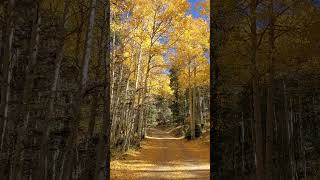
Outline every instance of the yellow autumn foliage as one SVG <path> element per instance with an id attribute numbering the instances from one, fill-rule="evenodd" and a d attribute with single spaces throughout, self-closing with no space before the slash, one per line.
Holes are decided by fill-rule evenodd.
<path id="1" fill-rule="evenodd" d="M 111 28 L 123 37 L 121 42 L 124 49 L 117 50 L 116 55 L 118 52 L 123 59 L 123 63 L 130 69 L 130 74 L 129 79 L 132 81 L 138 81 L 138 86 L 142 86 L 148 73 L 148 93 L 156 95 L 163 95 L 168 96 L 172 94 L 170 86 L 170 79 L 167 72 L 171 66 L 181 70 L 179 78 L 181 88 L 186 89 L 189 85 L 204 86 L 209 84 L 209 59 L 205 56 L 209 49 L 209 26 L 207 21 L 200 18 L 196 19 L 187 13 L 190 9 L 190 4 L 188 0 L 124 0 L 120 1 L 112 0 L 111 7 L 112 13 L 117 14 L 125 19 L 121 21 L 112 21 Z M 203 11 L 207 11 L 208 7 L 207 0 L 198 5 L 201 6 Z M 189 69 L 196 73 L 189 74 Z"/>

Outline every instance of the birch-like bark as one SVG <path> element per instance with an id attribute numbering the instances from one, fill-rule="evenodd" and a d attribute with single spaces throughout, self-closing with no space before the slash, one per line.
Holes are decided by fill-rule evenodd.
<path id="1" fill-rule="evenodd" d="M 40 156 L 39 161 L 35 175 L 34 179 L 45 180 L 47 179 L 48 175 L 47 168 L 44 168 L 49 166 L 45 163 L 47 163 L 48 153 L 48 142 L 49 134 L 48 129 L 49 121 L 53 118 L 54 114 L 54 106 L 58 83 L 60 77 L 60 73 L 61 65 L 64 55 L 65 30 L 66 26 L 66 21 L 69 8 L 70 1 L 68 0 L 64 0 L 63 3 L 63 16 L 62 16 L 60 25 L 59 29 L 61 37 L 59 44 L 56 50 L 57 56 L 57 58 L 55 64 L 55 68 L 53 81 L 51 87 L 49 105 L 48 114 L 44 123 L 42 123 L 41 131 L 43 135 L 40 140 L 41 144 L 40 145 Z"/>
<path id="2" fill-rule="evenodd" d="M 193 102 L 193 90 L 192 86 L 193 86 L 191 82 L 191 75 L 192 77 L 191 70 L 191 60 L 189 60 L 188 69 L 188 76 L 189 86 L 188 90 L 189 100 L 189 113 L 190 123 L 190 127 L 191 139 L 194 139 L 195 137 L 195 130 L 194 123 Z"/>
<path id="3" fill-rule="evenodd" d="M 138 61 L 136 65 L 135 76 L 135 82 L 134 93 L 132 97 L 132 103 L 131 108 L 133 113 L 136 115 L 135 112 L 136 99 L 136 95 L 138 88 L 139 83 L 140 71 L 142 55 L 143 53 L 141 44 L 140 43 L 139 50 Z M 126 151 L 126 150 L 129 145 L 130 137 L 134 123 L 132 122 L 131 124 L 129 121 L 129 129 L 127 133 L 126 134 L 124 143 L 122 151 Z M 132 120 L 134 121 L 135 117 L 133 116 Z M 129 120 L 130 122 L 130 118 L 128 118 Z M 139 102 L 138 103 L 139 105 Z"/>
<path id="4" fill-rule="evenodd" d="M 87 31 L 85 44 L 83 61 L 82 62 L 82 70 L 81 83 L 81 87 L 85 87 L 88 80 L 88 76 L 89 64 L 91 57 L 92 49 L 93 33 L 94 29 L 93 28 L 95 23 L 97 0 L 92 0 L 91 3 L 89 19 L 88 24 L 88 29 Z"/>
<path id="5" fill-rule="evenodd" d="M 194 134 L 193 138 L 194 137 L 195 139 L 195 131 L 198 119 L 197 116 L 197 108 L 196 104 L 197 100 L 197 95 L 196 91 L 197 91 L 196 83 L 197 82 L 193 81 L 192 86 L 192 121 L 193 119 L 192 124 L 192 130 Z M 194 81 L 196 78 L 196 63 L 194 58 L 194 62 L 193 75 Z"/>
<path id="6" fill-rule="evenodd" d="M 104 68 L 104 95 L 103 97 L 104 101 L 104 105 L 102 122 L 102 126 L 101 130 L 99 134 L 99 140 L 97 156 L 95 174 L 95 180 L 110 179 L 110 174 L 107 173 L 110 172 L 110 129 L 111 125 L 110 108 L 110 43 L 109 45 L 110 39 L 109 35 L 110 29 L 110 5 L 108 0 L 104 1 L 104 22 L 102 28 L 102 35 L 106 34 L 105 36 L 106 38 L 102 40 L 103 46 L 103 50 L 101 51 L 100 60 L 103 64 Z M 102 51 L 106 48 L 107 52 Z"/>
<path id="7" fill-rule="evenodd" d="M 139 116 L 138 114 L 139 119 L 138 134 L 138 136 L 139 140 L 143 138 L 144 134 L 144 127 L 142 127 L 146 124 L 145 122 L 146 120 L 144 116 L 145 115 L 146 105 L 146 99 L 148 91 L 148 82 L 151 69 L 151 63 L 153 56 L 151 55 L 149 55 L 147 64 L 147 68 L 144 81 L 142 96 L 141 101 L 141 108 L 139 112 L 138 110 Z"/>
<path id="8" fill-rule="evenodd" d="M 112 118 L 112 122 L 111 133 L 111 142 L 116 142 L 117 137 L 118 138 L 116 130 L 118 128 L 116 128 L 118 124 L 119 117 L 117 116 L 119 111 L 120 111 L 119 105 L 120 101 L 121 85 L 121 83 L 123 83 L 124 66 L 121 63 L 120 68 L 120 76 L 118 81 L 116 82 L 118 83 L 116 92 L 114 94 L 113 102 L 110 103 L 112 103 L 111 108 L 113 114 Z"/>
<path id="9" fill-rule="evenodd" d="M 114 97 L 114 93 L 115 79 L 114 81 L 115 75 L 115 62 L 113 61 L 111 62 L 110 63 L 111 77 L 110 81 L 111 80 L 110 84 L 111 82 L 110 94 L 111 92 L 110 97 L 110 101 L 113 102 Z M 114 48 L 111 52 L 111 59 L 115 59 L 115 52 L 116 54 L 115 44 L 116 32 L 113 33 L 112 42 L 112 48 Z M 111 108 L 113 108 L 112 105 Z"/>

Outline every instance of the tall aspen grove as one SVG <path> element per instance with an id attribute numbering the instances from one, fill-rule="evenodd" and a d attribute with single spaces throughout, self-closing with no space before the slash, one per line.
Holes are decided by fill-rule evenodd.
<path id="1" fill-rule="evenodd" d="M 111 133 L 111 176 L 115 179 L 126 179 L 126 172 L 130 172 L 132 179 L 182 178 L 209 178 L 209 131 L 210 125 L 209 108 L 209 43 L 209 1 L 167 0 L 113 0 L 111 4 L 111 86 L 111 116 L 112 120 Z M 166 173 L 156 172 L 158 168 L 165 169 Z M 200 168 L 193 172 L 192 168 Z"/>
<path id="2" fill-rule="evenodd" d="M 320 0 L 0 0 L 0 180 L 138 180 L 142 179 L 247 180 L 320 180 Z"/>
<path id="3" fill-rule="evenodd" d="M 72 180 L 137 179 L 167 176 L 174 177 L 186 170 L 191 170 L 180 178 L 209 177 L 209 65 L 209 0 L 0 0 L 0 150 L 0 179 L 9 180 Z M 153 172 L 160 168 L 168 169 L 168 173 Z M 148 173 L 134 173 L 140 170 Z"/>
<path id="4" fill-rule="evenodd" d="M 110 39 L 110 2 L 106 0 L 1 0 L 0 5 L 0 33 L 1 39 L 0 43 L 1 95 L 0 118 L 0 179 L 9 180 L 49 180 L 92 179 L 99 180 L 108 178 L 109 154 L 110 105 L 109 101 L 110 81 L 109 75 L 110 63 L 109 45 Z"/>
<path id="5" fill-rule="evenodd" d="M 164 124 L 168 122 L 189 126 L 190 138 L 195 138 L 195 125 L 205 124 L 208 120 L 205 115 L 209 105 L 208 101 L 209 71 L 209 28 L 208 21 L 202 18 L 195 18 L 187 14 L 191 4 L 185 0 L 166 0 L 154 1 L 136 0 L 134 1 L 117 1 L 112 4 L 111 16 L 112 50 L 111 55 L 113 60 L 111 66 L 111 99 L 112 117 L 111 140 L 117 148 L 127 149 L 131 143 L 138 143 L 145 135 L 145 128 L 151 125 Z M 195 111 L 201 111 L 202 117 Z"/>
<path id="6" fill-rule="evenodd" d="M 320 91 L 320 20 L 320 0 L 212 0 L 210 4 L 211 13 L 210 22 L 212 36 L 210 41 L 211 89 L 211 132 L 215 132 L 211 138 L 211 157 L 211 171 L 213 179 L 277 180 L 310 180 L 320 179 Z"/>

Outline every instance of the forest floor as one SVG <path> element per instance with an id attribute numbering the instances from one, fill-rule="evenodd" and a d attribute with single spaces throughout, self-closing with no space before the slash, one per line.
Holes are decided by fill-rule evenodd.
<path id="1" fill-rule="evenodd" d="M 147 129 L 146 138 L 141 144 L 141 148 L 136 150 L 132 150 L 125 154 L 123 158 L 111 161 L 111 180 L 127 180 L 144 179 L 148 180 L 153 179 L 198 179 L 205 180 L 210 178 L 210 150 L 209 145 L 198 140 L 188 141 L 182 137 L 178 138 L 173 136 L 167 131 L 151 128 Z"/>

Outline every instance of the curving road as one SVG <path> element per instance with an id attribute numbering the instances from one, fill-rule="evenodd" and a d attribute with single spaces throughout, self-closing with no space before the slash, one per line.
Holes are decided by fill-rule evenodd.
<path id="1" fill-rule="evenodd" d="M 199 179 L 204 180 L 209 179 L 210 158 L 209 157 L 209 146 L 202 144 L 197 141 L 187 141 L 181 138 L 176 138 L 172 136 L 167 132 L 156 129 L 148 129 L 146 138 L 142 143 L 141 150 L 130 153 L 124 160 L 111 161 L 111 180 L 133 180 L 137 179 L 141 180 L 170 179 Z"/>

